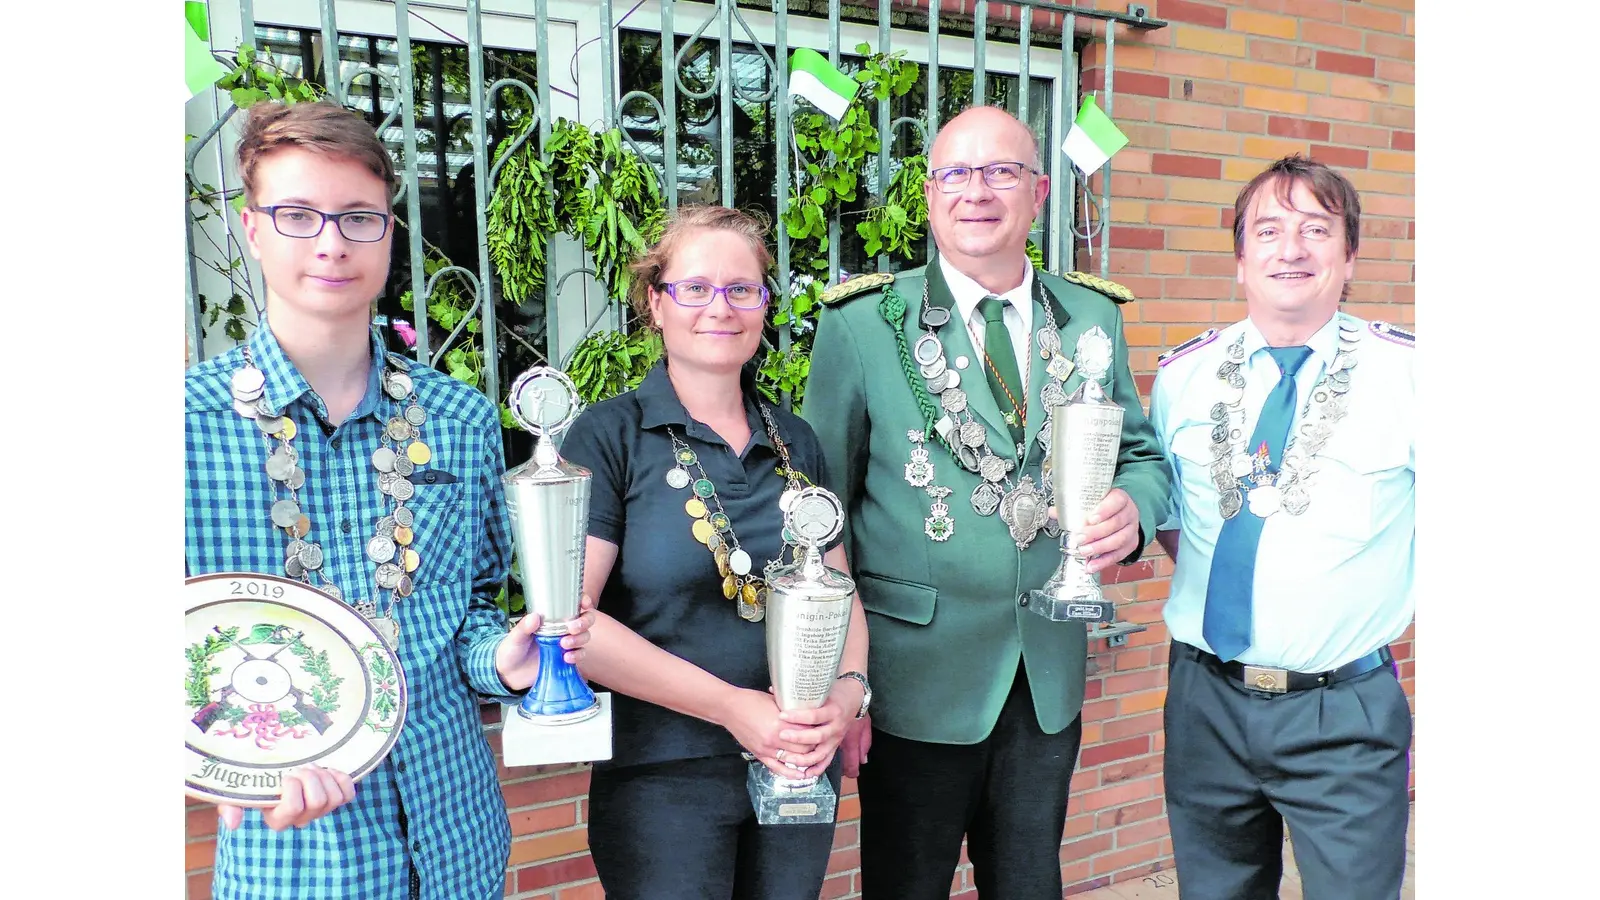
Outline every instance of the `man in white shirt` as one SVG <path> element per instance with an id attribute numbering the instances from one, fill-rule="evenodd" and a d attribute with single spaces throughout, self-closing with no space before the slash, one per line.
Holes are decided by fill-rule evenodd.
<path id="1" fill-rule="evenodd" d="M 1401 636 L 1413 617 L 1414 497 L 1414 336 L 1384 322 L 1367 323 L 1338 309 L 1354 273 L 1360 230 L 1359 198 L 1349 181 L 1325 165 L 1295 156 L 1274 163 L 1241 191 L 1235 206 L 1234 247 L 1248 318 L 1204 333 L 1162 355 L 1150 415 L 1174 476 L 1173 513 L 1156 534 L 1177 565 L 1164 614 L 1172 642 L 1166 710 L 1165 786 L 1178 875 L 1188 895 L 1235 900 L 1277 898 L 1282 871 L 1283 827 L 1287 824 L 1306 897 L 1396 898 L 1404 869 L 1411 714 L 1387 645 Z"/>

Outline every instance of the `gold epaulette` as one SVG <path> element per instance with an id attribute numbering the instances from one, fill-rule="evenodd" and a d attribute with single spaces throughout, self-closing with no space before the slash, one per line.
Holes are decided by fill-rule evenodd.
<path id="1" fill-rule="evenodd" d="M 821 302 L 825 305 L 835 305 L 840 301 L 892 283 L 896 279 L 893 273 L 870 273 L 856 276 L 827 289 L 821 296 Z"/>
<path id="2" fill-rule="evenodd" d="M 1094 290 L 1107 296 L 1118 304 L 1130 302 L 1135 299 L 1133 293 L 1126 287 L 1117 283 L 1086 273 L 1077 271 L 1069 271 L 1061 275 L 1065 280 Z"/>

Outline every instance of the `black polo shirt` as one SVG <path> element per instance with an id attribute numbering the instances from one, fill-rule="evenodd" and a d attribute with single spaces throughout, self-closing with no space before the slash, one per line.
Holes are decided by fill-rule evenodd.
<path id="1" fill-rule="evenodd" d="M 690 419 L 667 374 L 666 360 L 660 361 L 636 389 L 593 405 L 578 417 L 562 441 L 561 456 L 592 471 L 588 534 L 617 545 L 619 554 L 598 600 L 599 608 L 658 647 L 696 665 L 732 685 L 763 691 L 770 685 L 765 642 L 765 624 L 740 619 L 735 601 L 726 599 L 712 552 L 694 538 L 685 504 L 695 496 L 692 488 L 674 489 L 665 478 L 676 463 L 668 426 L 696 453 L 756 574 L 781 551 L 782 516 L 778 504 L 787 482 L 775 470 L 782 464 L 755 403 L 760 399 L 748 366 L 741 380 L 752 438 L 737 452 L 705 424 Z M 724 728 L 613 691 L 613 758 L 606 764 L 616 766 L 737 753 L 741 747 Z M 815 484 L 831 488 L 818 441 L 809 424 L 782 408 L 768 403 L 795 468 Z"/>

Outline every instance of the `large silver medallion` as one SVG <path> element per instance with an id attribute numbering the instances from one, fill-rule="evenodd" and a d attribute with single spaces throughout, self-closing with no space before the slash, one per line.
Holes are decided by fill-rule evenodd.
<path id="1" fill-rule="evenodd" d="M 1011 537 L 1020 549 L 1025 549 L 1033 540 L 1046 521 L 1048 510 L 1044 497 L 1034 486 L 1031 476 L 1024 476 L 1015 489 L 1005 496 L 1000 505 L 1000 517 L 1007 524 Z"/>

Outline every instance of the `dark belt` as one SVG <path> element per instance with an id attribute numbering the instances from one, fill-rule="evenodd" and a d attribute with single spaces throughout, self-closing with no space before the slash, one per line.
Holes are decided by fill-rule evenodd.
<path id="1" fill-rule="evenodd" d="M 1285 693 L 1324 687 L 1361 676 L 1385 665 L 1393 666 L 1393 657 L 1387 646 L 1329 671 L 1317 673 L 1292 672 L 1285 669 L 1223 661 L 1215 655 L 1175 640 L 1172 644 L 1210 669 L 1250 689 L 1271 693 Z"/>

